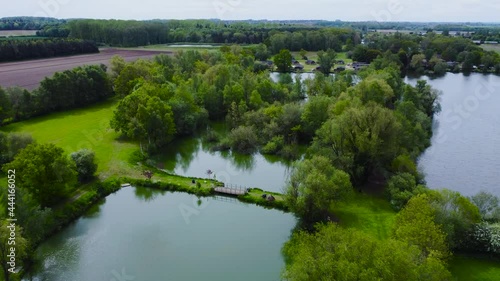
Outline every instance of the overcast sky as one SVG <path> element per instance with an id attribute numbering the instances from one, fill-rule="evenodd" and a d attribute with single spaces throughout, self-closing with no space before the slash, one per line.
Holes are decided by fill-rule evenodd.
<path id="1" fill-rule="evenodd" d="M 0 17 L 13 16 L 47 16 L 59 18 L 70 18 L 135 19 L 139 20 L 154 19 L 218 18 L 223 19 L 314 19 L 356 21 L 419 21 L 500 22 L 500 0 L 307 0 L 161 0 L 139 0 L 135 1 L 125 0 L 1 0 L 0 11 Z"/>

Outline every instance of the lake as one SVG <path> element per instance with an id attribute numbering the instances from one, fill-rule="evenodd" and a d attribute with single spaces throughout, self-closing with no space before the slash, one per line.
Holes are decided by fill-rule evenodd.
<path id="1" fill-rule="evenodd" d="M 446 188 L 458 191 L 467 196 L 473 195 L 482 190 L 487 191 L 500 196 L 500 150 L 500 76 L 479 74 L 475 73 L 469 75 L 448 73 L 444 77 L 433 79 L 426 77 L 420 78 L 427 81 L 434 88 L 442 91 L 441 102 L 442 110 L 440 114 L 436 116 L 434 124 L 434 135 L 432 139 L 432 146 L 420 157 L 419 166 L 424 173 L 429 188 Z M 417 79 L 407 77 L 406 81 L 411 84 L 416 84 Z"/>
<path id="2" fill-rule="evenodd" d="M 288 239 L 296 222 L 293 215 L 274 210 L 268 210 L 224 197 L 204 198 L 199 202 L 197 197 L 188 194 L 163 192 L 150 189 L 127 187 L 107 197 L 105 201 L 68 227 L 42 244 L 36 251 L 37 264 L 32 277 L 27 277 L 22 280 L 45 281 L 111 281 L 174 280 L 179 281 L 204 280 L 209 281 L 260 280 L 278 281 L 284 263 L 281 253 L 281 248 Z"/>

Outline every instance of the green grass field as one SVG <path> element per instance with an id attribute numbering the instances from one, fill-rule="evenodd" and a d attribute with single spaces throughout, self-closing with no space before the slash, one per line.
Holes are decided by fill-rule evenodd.
<path id="1" fill-rule="evenodd" d="M 319 66 L 319 64 L 313 65 L 307 65 L 305 60 L 300 56 L 299 52 L 292 52 L 292 54 L 298 62 L 304 66 L 304 72 L 312 72 L 315 68 Z M 337 60 L 344 60 L 345 64 L 347 64 L 352 63 L 352 59 L 348 59 L 347 57 L 347 53 L 345 52 L 340 52 L 342 53 L 337 53 L 336 61 Z M 306 57 L 310 60 L 314 60 L 317 64 L 318 62 L 318 57 L 317 52 L 307 52 Z M 341 65 L 335 64 L 332 70 L 339 66 L 343 66 L 346 67 L 346 65 Z"/>
<path id="2" fill-rule="evenodd" d="M 453 275 L 457 281 L 496 281 L 500 280 L 500 260 L 495 261 L 493 260 L 476 257 L 467 256 L 461 255 L 457 255 L 453 257 L 450 263 L 450 270 Z"/>
<path id="3" fill-rule="evenodd" d="M 345 202 L 341 202 L 336 204 L 333 209 L 333 213 L 339 220 L 340 225 L 351 228 L 355 228 L 373 236 L 379 239 L 386 239 L 390 236 L 394 221 L 396 216 L 396 212 L 390 206 L 386 199 L 364 194 L 356 193 L 351 199 Z"/>
<path id="4" fill-rule="evenodd" d="M 0 129 L 7 132 L 19 132 L 31 134 L 36 141 L 42 143 L 52 143 L 64 149 L 66 153 L 71 153 L 79 150 L 85 148 L 93 150 L 96 154 L 98 165 L 98 172 L 103 179 L 113 175 L 127 175 L 133 171 L 128 161 L 131 154 L 138 149 L 138 145 L 132 142 L 118 140 L 119 135 L 110 128 L 109 123 L 117 103 L 114 101 L 108 101 L 91 107 L 64 112 L 56 113 L 26 121 L 12 124 Z"/>
<path id="5" fill-rule="evenodd" d="M 484 50 L 489 51 L 497 51 L 495 52 L 500 53 L 500 44 L 495 45 L 491 44 L 482 44 L 481 46 Z"/>

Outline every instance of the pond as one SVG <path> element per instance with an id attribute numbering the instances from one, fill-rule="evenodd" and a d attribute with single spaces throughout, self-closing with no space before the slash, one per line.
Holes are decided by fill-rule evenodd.
<path id="1" fill-rule="evenodd" d="M 189 194 L 163 192 L 149 189 L 128 187 L 107 197 L 106 201 L 65 229 L 42 244 L 37 250 L 35 256 L 38 261 L 32 274 L 22 280 L 45 281 L 97 281 L 165 280 L 188 281 L 194 280 L 221 281 L 248 280 L 277 281 L 284 263 L 280 248 L 287 241 L 297 221 L 292 215 L 273 210 L 268 210 L 223 197 L 207 198 L 198 198 Z"/>
<path id="2" fill-rule="evenodd" d="M 204 178 L 208 177 L 207 170 L 214 172 L 211 176 L 222 182 L 245 187 L 257 187 L 268 191 L 279 192 L 283 192 L 292 169 L 293 163 L 280 157 L 271 155 L 263 155 L 259 153 L 248 155 L 227 151 L 213 151 L 210 144 L 205 143 L 202 136 L 200 135 L 193 137 L 183 138 L 175 141 L 162 151 L 161 155 L 154 157 L 158 167 L 172 173 L 184 176 Z M 226 134 L 228 131 L 223 123 L 212 123 L 211 127 L 221 135 Z M 302 151 L 306 149 L 301 147 Z"/>

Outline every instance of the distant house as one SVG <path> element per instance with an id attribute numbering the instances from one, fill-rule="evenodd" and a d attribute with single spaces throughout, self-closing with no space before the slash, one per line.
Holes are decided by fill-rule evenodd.
<path id="1" fill-rule="evenodd" d="M 484 44 L 499 44 L 499 42 L 497 41 L 485 41 Z"/>
<path id="2" fill-rule="evenodd" d="M 306 63 L 308 65 L 314 65 L 317 63 L 313 60 L 307 60 Z"/>
<path id="3" fill-rule="evenodd" d="M 300 71 L 304 69 L 304 66 L 299 63 L 300 64 L 297 64 L 293 65 L 293 69 L 296 71 Z"/>
<path id="4" fill-rule="evenodd" d="M 346 70 L 347 69 L 343 66 L 339 66 L 335 68 L 334 71 L 337 72 L 341 72 Z"/>
<path id="5" fill-rule="evenodd" d="M 343 65 L 345 64 L 345 61 L 343 60 L 339 60 L 335 63 Z"/>
<path id="6" fill-rule="evenodd" d="M 481 45 L 481 40 L 473 40 L 473 43 L 477 45 Z"/>
<path id="7" fill-rule="evenodd" d="M 292 60 L 292 64 L 295 65 L 299 64 L 299 62 L 297 60 L 293 59 Z"/>
<path id="8" fill-rule="evenodd" d="M 448 67 L 453 68 L 458 64 L 458 62 L 452 61 L 448 61 L 446 62 L 448 66 Z"/>

